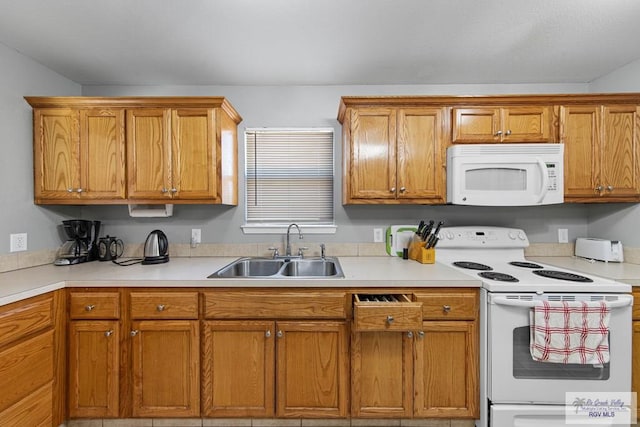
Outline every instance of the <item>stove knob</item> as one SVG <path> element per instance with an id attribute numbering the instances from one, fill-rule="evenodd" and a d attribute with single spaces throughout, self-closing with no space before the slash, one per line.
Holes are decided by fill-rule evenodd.
<path id="1" fill-rule="evenodd" d="M 519 231 L 518 234 L 518 238 L 523 241 L 526 240 L 526 236 L 523 231 Z"/>
<path id="2" fill-rule="evenodd" d="M 508 234 L 508 235 L 511 240 L 515 240 L 516 238 L 516 234 L 512 231 L 511 230 Z"/>
<path id="3" fill-rule="evenodd" d="M 445 235 L 447 239 L 451 240 L 455 239 L 453 238 L 455 237 L 453 232 L 449 231 L 447 231 Z"/>

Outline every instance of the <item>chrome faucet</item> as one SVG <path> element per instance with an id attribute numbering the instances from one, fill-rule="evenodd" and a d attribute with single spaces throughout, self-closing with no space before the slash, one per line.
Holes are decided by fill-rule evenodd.
<path id="1" fill-rule="evenodd" d="M 291 257 L 290 236 L 290 232 L 291 228 L 295 226 L 297 228 L 299 236 L 299 240 L 303 238 L 303 236 L 300 229 L 298 225 L 294 223 L 293 223 L 288 226 L 286 237 L 286 245 L 285 256 L 289 257 L 290 255 Z"/>

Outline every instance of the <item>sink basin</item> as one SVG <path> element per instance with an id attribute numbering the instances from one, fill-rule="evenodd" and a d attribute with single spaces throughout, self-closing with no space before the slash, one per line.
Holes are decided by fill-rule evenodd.
<path id="1" fill-rule="evenodd" d="M 207 277 L 210 278 L 278 278 L 282 279 L 293 278 L 340 278 L 344 277 L 341 267 L 337 258 L 331 257 L 322 258 L 288 259 L 252 258 L 247 257 L 238 259 Z"/>

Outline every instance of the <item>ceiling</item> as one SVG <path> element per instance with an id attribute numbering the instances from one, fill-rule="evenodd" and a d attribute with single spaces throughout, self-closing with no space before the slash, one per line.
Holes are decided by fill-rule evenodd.
<path id="1" fill-rule="evenodd" d="M 0 42 L 80 84 L 153 85 L 307 85 L 503 83 L 587 83 L 640 58 L 640 1 L 636 0 L 18 0 L 0 0 Z"/>

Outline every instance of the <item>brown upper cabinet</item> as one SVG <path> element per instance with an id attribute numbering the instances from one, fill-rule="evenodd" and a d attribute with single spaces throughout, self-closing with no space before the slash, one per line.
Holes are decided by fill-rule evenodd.
<path id="1" fill-rule="evenodd" d="M 400 108 L 379 106 L 374 108 L 370 107 L 347 108 L 343 123 L 343 204 L 387 203 L 391 204 L 414 203 L 445 203 L 445 172 L 443 168 L 446 144 L 444 128 L 446 109 L 430 107 L 404 107 Z"/>
<path id="2" fill-rule="evenodd" d="M 217 97 L 146 98 L 26 97 L 34 112 L 34 199 L 37 204 L 90 204 L 165 203 L 237 204 L 237 125 L 242 119 L 225 99 Z"/>
<path id="3" fill-rule="evenodd" d="M 640 194 L 640 174 L 638 158 L 640 146 L 638 140 L 640 128 L 639 114 L 640 108 L 636 105 L 572 105 L 560 107 L 560 124 L 561 140 L 565 145 L 565 198 L 569 201 L 615 201 L 636 200 Z"/>
<path id="4" fill-rule="evenodd" d="M 452 117 L 452 143 L 503 143 L 553 142 L 557 141 L 556 132 L 554 132 L 553 107 L 549 106 L 512 106 L 508 107 L 475 107 L 453 108 Z"/>

